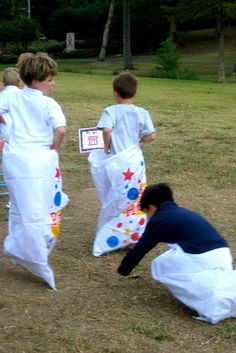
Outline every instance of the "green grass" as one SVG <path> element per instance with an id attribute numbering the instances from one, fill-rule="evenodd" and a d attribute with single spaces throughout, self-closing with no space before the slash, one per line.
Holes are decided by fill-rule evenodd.
<path id="1" fill-rule="evenodd" d="M 173 169 L 176 175 L 191 174 L 202 180 L 210 180 L 214 188 L 231 187 L 236 184 L 236 167 L 234 142 L 236 134 L 235 116 L 234 109 L 235 102 L 234 83 L 220 84 L 196 81 L 176 81 L 164 79 L 140 78 L 139 90 L 134 102 L 148 109 L 158 130 L 157 139 L 152 143 L 143 146 L 147 159 L 149 175 L 163 177 L 166 173 L 171 174 Z M 82 170 L 86 169 L 87 160 L 85 155 L 78 155 L 78 140 L 77 136 L 78 128 L 95 126 L 102 111 L 108 105 L 113 104 L 111 82 L 112 78 L 108 75 L 94 75 L 90 76 L 83 74 L 60 73 L 57 79 L 57 84 L 53 96 L 61 102 L 68 119 L 68 133 L 62 155 L 70 153 L 70 161 L 76 161 L 80 163 Z"/>

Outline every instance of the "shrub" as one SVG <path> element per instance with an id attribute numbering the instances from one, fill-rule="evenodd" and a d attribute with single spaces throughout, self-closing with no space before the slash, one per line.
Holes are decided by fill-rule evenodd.
<path id="1" fill-rule="evenodd" d="M 165 41 L 161 43 L 161 47 L 159 51 L 159 63 L 162 67 L 163 70 L 168 78 L 172 78 L 174 79 L 178 77 L 178 70 L 180 62 L 181 56 L 181 55 L 174 41 L 169 37 L 165 40 Z"/>
<path id="2" fill-rule="evenodd" d="M 78 49 L 70 51 L 69 52 L 65 50 L 62 53 L 62 58 L 66 59 L 79 58 L 86 58 L 95 57 L 99 54 L 98 53 L 97 49 L 92 49 L 86 48 L 88 49 Z"/>
<path id="3" fill-rule="evenodd" d="M 4 54 L 0 55 L 0 63 L 3 64 L 16 64 L 18 57 L 17 55 L 11 54 Z"/>

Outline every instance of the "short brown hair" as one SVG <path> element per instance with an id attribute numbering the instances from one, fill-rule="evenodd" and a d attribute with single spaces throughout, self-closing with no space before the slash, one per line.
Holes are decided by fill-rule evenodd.
<path id="1" fill-rule="evenodd" d="M 3 71 L 2 76 L 3 85 L 6 86 L 10 85 L 17 86 L 17 87 L 21 86 L 22 82 L 20 78 L 19 72 L 16 68 L 12 67 L 8 67 Z"/>
<path id="2" fill-rule="evenodd" d="M 24 53 L 19 56 L 17 66 L 19 70 L 20 76 L 23 81 L 26 85 L 30 85 L 34 79 L 40 82 L 44 81 L 49 75 L 53 76 L 57 74 L 57 63 L 45 53 L 39 53 L 35 54 L 31 53 Z"/>
<path id="3" fill-rule="evenodd" d="M 125 99 L 127 98 L 131 98 L 135 96 L 137 90 L 138 82 L 137 78 L 131 73 L 129 72 L 122 72 L 113 79 L 113 90 L 117 92 L 120 96 L 120 97 Z"/>

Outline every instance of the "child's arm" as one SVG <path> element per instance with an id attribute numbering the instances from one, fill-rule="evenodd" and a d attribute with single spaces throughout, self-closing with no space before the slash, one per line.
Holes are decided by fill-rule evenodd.
<path id="1" fill-rule="evenodd" d="M 104 147 L 104 151 L 105 153 L 109 153 L 110 151 L 110 146 L 111 134 L 111 130 L 108 128 L 103 128 L 103 133 Z"/>
<path id="2" fill-rule="evenodd" d="M 65 135 L 66 129 L 65 127 L 59 127 L 54 130 L 54 137 L 53 142 L 51 146 L 51 149 L 54 149 L 58 151 L 60 147 Z"/>
<path id="3" fill-rule="evenodd" d="M 142 136 L 140 140 L 140 142 L 150 142 L 154 140 L 156 136 L 155 132 L 152 133 L 147 135 Z"/>

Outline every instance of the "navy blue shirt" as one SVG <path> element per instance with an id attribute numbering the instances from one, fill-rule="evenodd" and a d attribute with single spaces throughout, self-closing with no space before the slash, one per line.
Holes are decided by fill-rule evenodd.
<path id="1" fill-rule="evenodd" d="M 160 205 L 158 209 L 149 221 L 143 234 L 136 245 L 127 254 L 123 259 L 117 271 L 122 275 L 127 276 L 146 254 L 160 242 L 171 244 L 178 244 L 184 252 L 192 254 L 200 254 L 215 249 L 225 247 L 229 247 L 226 241 L 216 229 L 203 217 L 197 213 L 179 206 L 173 202 L 165 202 Z"/>

